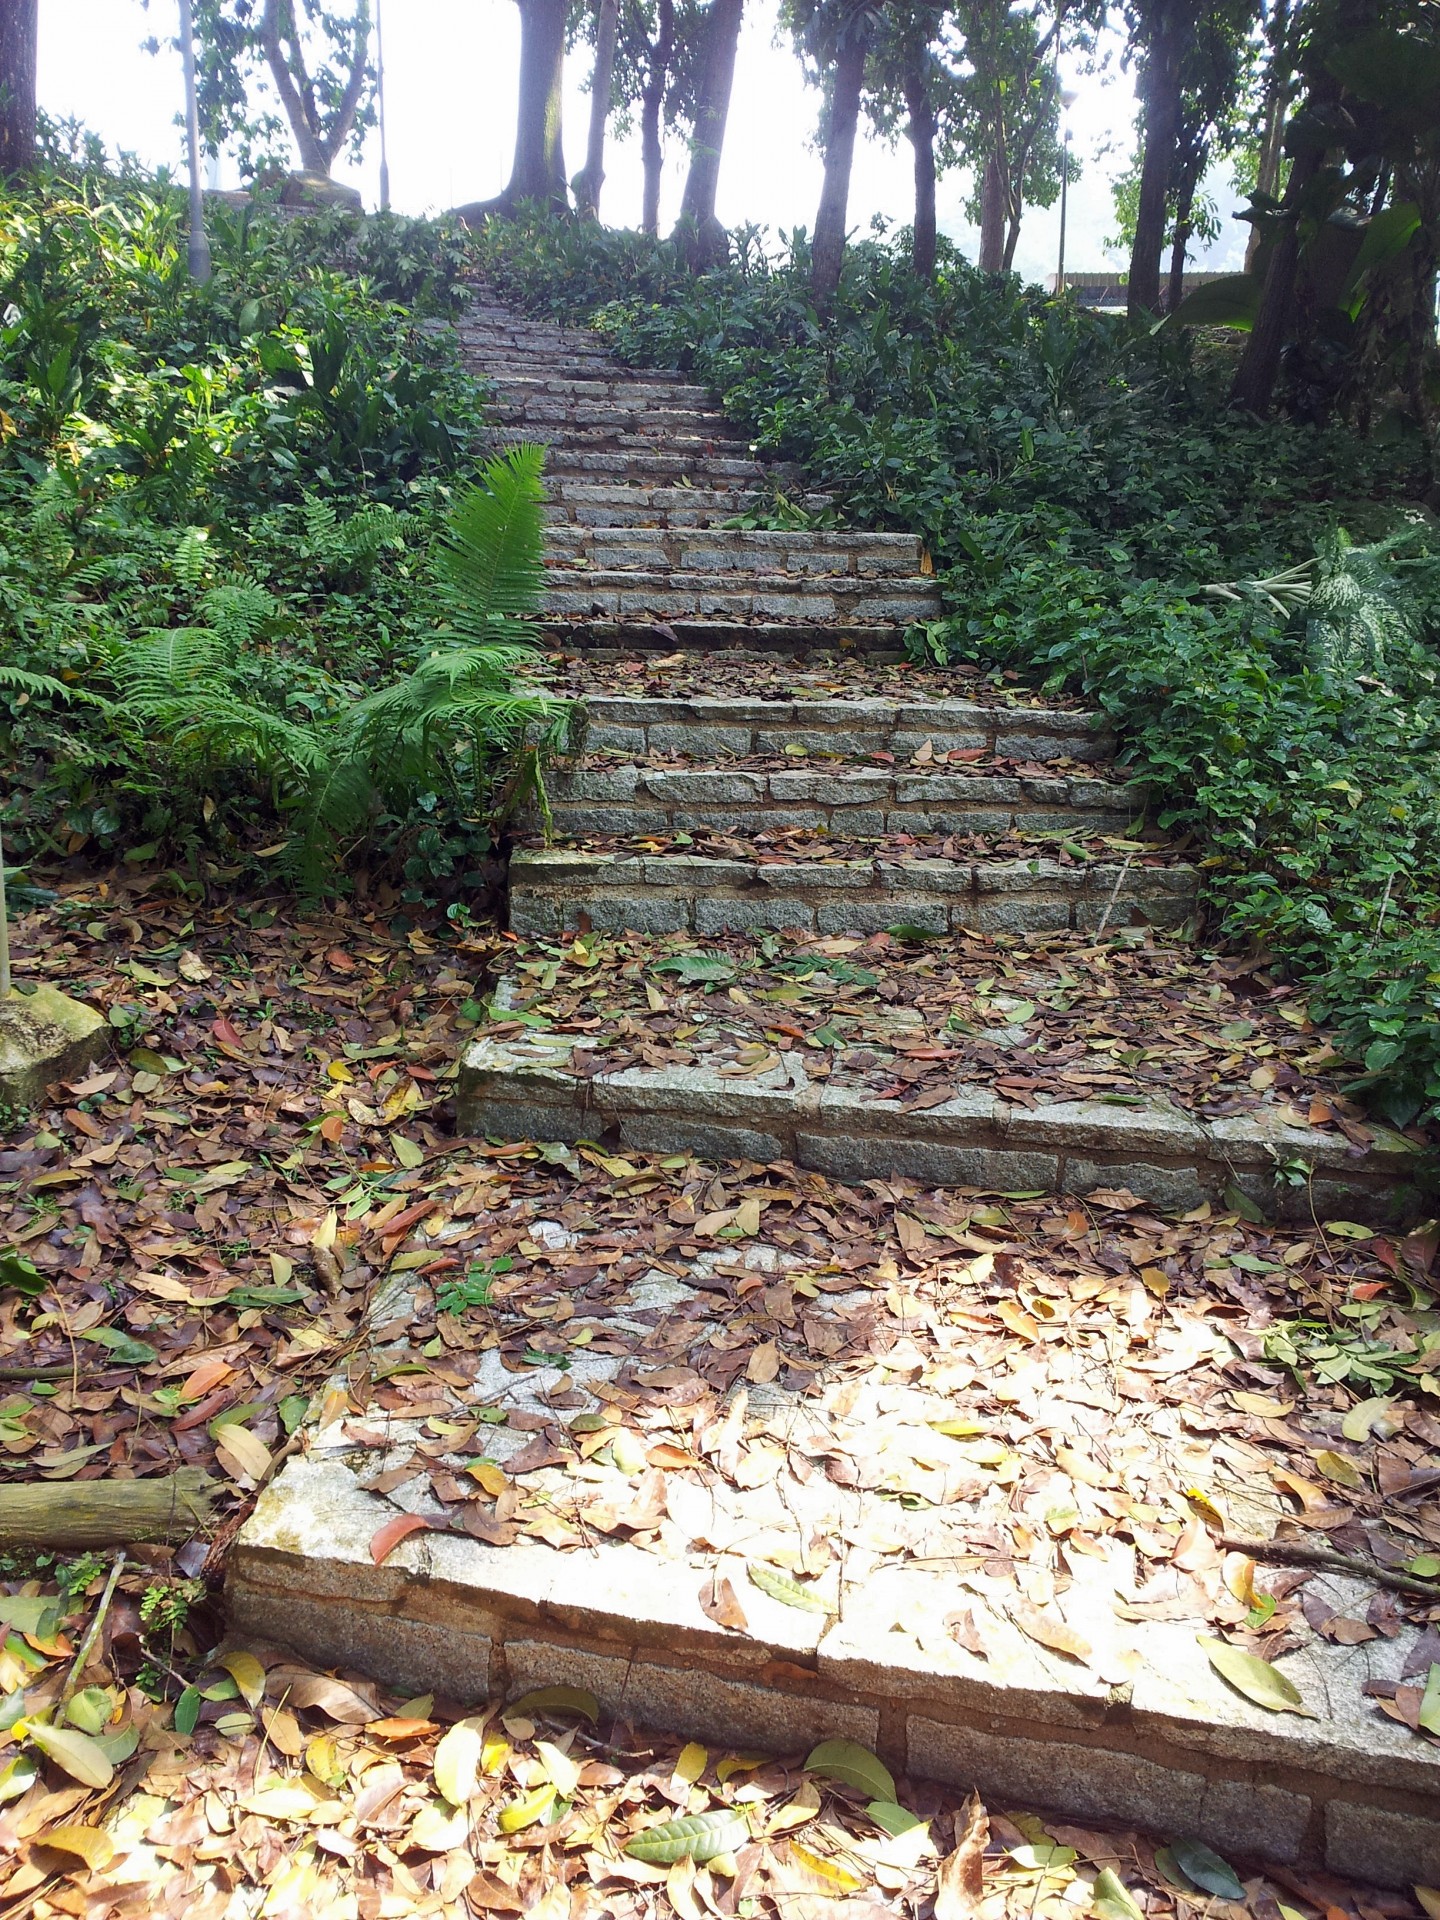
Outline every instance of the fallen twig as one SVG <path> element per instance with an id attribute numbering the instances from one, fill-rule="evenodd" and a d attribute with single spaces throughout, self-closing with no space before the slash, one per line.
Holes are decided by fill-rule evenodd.
<path id="1" fill-rule="evenodd" d="M 1393 1590 L 1440 1603 L 1440 1583 L 1380 1566 L 1374 1561 L 1297 1541 L 1259 1540 L 1220 1534 L 1215 1543 L 1224 1550 L 1242 1553 L 1258 1561 L 1352 1574 Z"/>

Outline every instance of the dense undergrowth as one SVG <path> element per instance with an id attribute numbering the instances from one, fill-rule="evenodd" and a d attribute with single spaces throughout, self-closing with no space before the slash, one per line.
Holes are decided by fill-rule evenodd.
<path id="1" fill-rule="evenodd" d="M 1435 678 L 1440 627 L 1440 549 L 1426 505 L 1433 451 L 1417 441 L 1362 439 L 1346 423 L 1260 422 L 1227 409 L 1225 349 L 1172 331 L 1140 332 L 1120 316 L 1085 312 L 946 256 L 933 289 L 916 283 L 900 247 L 875 241 L 853 248 L 835 307 L 822 321 L 809 299 L 803 246 L 774 261 L 747 234 L 730 269 L 694 279 L 666 245 L 581 224 L 537 219 L 491 228 L 480 243 L 487 280 L 507 298 L 558 318 L 591 318 L 632 363 L 681 367 L 712 386 L 765 451 L 793 459 L 851 522 L 920 533 L 943 573 L 948 615 L 914 642 L 931 659 L 975 662 L 1088 694 L 1117 718 L 1133 766 L 1154 783 L 1164 824 L 1193 835 L 1226 927 L 1307 984 L 1376 1111 L 1400 1125 L 1440 1113 L 1440 715 Z M 1217 583 L 1257 581 L 1311 561 L 1292 591 L 1207 593 Z"/>
<path id="2" fill-rule="evenodd" d="M 0 747 L 9 772 L 4 819 L 11 859 L 67 855 L 171 863 L 188 885 L 237 873 L 253 853 L 303 852 L 313 877 L 318 832 L 354 865 L 399 871 L 416 897 L 450 874 L 477 880 L 490 838 L 479 796 L 492 762 L 514 740 L 516 711 L 504 702 L 514 662 L 491 657 L 446 754 L 395 752 L 363 792 L 354 755 L 342 756 L 351 804 L 338 831 L 338 773 L 320 782 L 359 702 L 388 684 L 424 698 L 432 724 L 439 692 L 414 680 L 430 652 L 454 649 L 456 609 L 428 556 L 436 532 L 472 474 L 481 445 L 483 391 L 461 368 L 451 334 L 422 324 L 453 309 L 469 248 L 462 232 L 439 223 L 323 214 L 300 220 L 213 203 L 208 217 L 215 276 L 198 288 L 188 279 L 183 199 L 145 178 L 57 168 L 0 200 Z M 229 728 L 183 722 L 225 708 Z"/>

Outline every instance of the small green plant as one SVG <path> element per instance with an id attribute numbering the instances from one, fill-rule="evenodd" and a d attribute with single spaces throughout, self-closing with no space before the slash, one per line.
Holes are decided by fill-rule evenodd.
<path id="1" fill-rule="evenodd" d="M 203 1581 L 191 1579 L 159 1580 L 147 1586 L 141 1598 L 139 1609 L 141 1619 L 148 1633 L 166 1635 L 171 1642 L 186 1629 L 192 1609 L 205 1599 L 205 1587 Z"/>
<path id="2" fill-rule="evenodd" d="M 487 1262 L 471 1262 L 462 1278 L 442 1281 L 435 1291 L 436 1308 L 439 1312 L 459 1316 L 472 1309 L 489 1305 L 495 1281 L 503 1274 L 511 1270 L 515 1263 L 507 1256 L 499 1256 Z"/>

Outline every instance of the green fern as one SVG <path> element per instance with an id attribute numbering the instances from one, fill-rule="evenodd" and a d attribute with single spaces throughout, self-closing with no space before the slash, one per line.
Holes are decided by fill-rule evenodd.
<path id="1" fill-rule="evenodd" d="M 538 636 L 531 620 L 543 591 L 544 534 L 542 472 L 544 448 L 518 445 L 488 464 L 479 485 L 469 490 L 453 509 L 434 555 L 435 569 L 454 631 L 471 640 L 484 641 L 501 638 L 533 640 Z"/>
<path id="2" fill-rule="evenodd" d="M 269 595 L 246 586 L 213 589 L 200 603 L 212 625 L 155 631 L 111 648 L 106 660 L 127 722 L 200 765 L 245 768 L 269 783 L 279 808 L 294 820 L 293 861 L 306 885 L 316 889 L 369 833 L 383 810 L 404 813 L 423 792 L 444 790 L 467 812 L 484 812 L 491 791 L 543 790 L 542 764 L 579 744 L 581 720 L 572 703 L 517 685 L 517 677 L 533 658 L 528 642 L 543 583 L 542 449 L 523 446 L 493 460 L 453 509 L 435 554 L 435 578 L 450 628 L 446 643 L 419 660 L 405 677 L 356 701 L 339 686 L 330 708 L 302 721 L 246 695 L 250 644 L 274 608 Z"/>

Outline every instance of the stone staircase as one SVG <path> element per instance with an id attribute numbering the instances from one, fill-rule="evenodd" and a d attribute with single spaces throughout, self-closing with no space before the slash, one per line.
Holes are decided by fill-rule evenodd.
<path id="1" fill-rule="evenodd" d="M 549 439 L 552 685 L 585 696 L 585 754 L 550 780 L 558 845 L 522 829 L 510 860 L 510 939 L 457 1084 L 458 1138 L 401 1178 L 394 1200 L 341 1233 L 367 1262 L 390 1262 L 350 1356 L 227 1562 L 232 1628 L 409 1692 L 514 1701 L 534 1688 L 583 1688 L 603 1713 L 723 1746 L 800 1752 L 843 1737 L 874 1748 L 891 1768 L 976 1789 L 1000 1807 L 1039 1805 L 1308 1868 L 1440 1885 L 1435 1749 L 1375 1710 L 1390 1675 L 1424 1673 L 1418 1625 L 1369 1648 L 1316 1638 L 1286 1662 L 1307 1717 L 1253 1706 L 1210 1671 L 1198 1612 L 1176 1586 L 1160 1601 L 1117 1617 L 1117 1595 L 1151 1604 L 1170 1539 L 1196 1525 L 1180 1488 L 1269 1513 L 1264 1454 L 1189 1404 L 1193 1335 L 1225 1384 L 1269 1381 L 1251 1366 L 1251 1291 L 1199 1326 L 1192 1276 L 1145 1269 L 1171 1226 L 1149 1208 L 1209 1222 L 1221 1285 L 1240 1279 L 1231 1225 L 1253 1210 L 1304 1224 L 1413 1218 L 1414 1144 L 1371 1125 L 1314 1078 L 1325 1049 L 1302 1008 L 1242 962 L 1205 953 L 1196 918 L 1197 871 L 1151 824 L 1097 717 L 1021 691 L 893 665 L 907 624 L 939 610 L 915 542 L 829 528 L 766 532 L 726 525 L 772 499 L 775 482 L 708 404 L 680 379 L 620 369 L 591 336 L 476 306 L 460 330 L 505 433 Z M 961 1433 L 1055 1448 L 1055 1463 L 946 1453 L 944 1489 L 913 1495 L 842 1421 L 893 1439 L 900 1394 L 923 1413 L 924 1461 Z M 516 1266 L 474 1316 L 437 1315 L 439 1275 L 504 1222 Z M 1119 1503 L 1084 1469 L 1092 1448 L 1125 1476 L 1131 1542 L 1112 1556 L 1065 1517 L 1068 1501 Z M 1134 1635 L 1116 1667 L 1059 1657 L 1016 1612 L 1012 1580 L 1098 1643 Z M 830 1538 L 846 1542 L 825 1598 L 749 1562 L 799 1569 Z M 1328 1611 L 1350 1619 L 1377 1600 L 1367 1581 L 1325 1574 Z M 1009 1352 L 996 1326 L 1075 1361 L 1049 1393 L 1039 1361 Z M 1229 1496 L 1193 1458 L 1199 1437 L 1223 1429 Z M 455 1497 L 482 1449 L 501 1502 Z M 884 1375 L 866 1382 L 844 1340 L 874 1316 L 869 1352 Z M 424 1529 L 376 1553 L 377 1528 L 408 1511 Z M 1283 1228 L 1256 1229 L 1265 1271 L 1289 1261 Z M 1098 1221 L 1100 1254 L 1076 1268 L 1068 1240 Z M 885 1204 L 908 1269 L 858 1205 Z M 729 1481 L 753 1490 L 759 1518 L 732 1515 Z M 580 1500 L 584 1537 L 557 1529 L 560 1504 Z M 607 1436 L 633 1427 L 639 1455 L 623 1460 Z M 1265 1421 L 1269 1438 L 1299 1447 L 1310 1437 Z"/>
<path id="2" fill-rule="evenodd" d="M 1196 930 L 1197 870 L 1148 823 L 1146 793 L 1113 770 L 1114 740 L 1097 715 L 984 684 L 969 698 L 907 687 L 898 661 L 907 626 L 938 616 L 940 599 L 920 544 L 908 536 L 824 527 L 750 527 L 794 476 L 760 463 L 702 389 L 671 374 L 625 370 L 593 334 L 522 318 L 482 302 L 459 326 L 465 354 L 492 386 L 497 437 L 545 440 L 552 534 L 544 626 L 564 658 L 557 684 L 587 697 L 590 724 L 584 756 L 551 776 L 555 845 L 527 821 L 508 863 L 510 931 L 540 941 L 575 932 L 705 939 L 770 930 L 787 936 L 1026 940 L 1186 937 Z M 1307 1123 L 1278 1098 L 1211 1122 L 1147 1088 L 1128 1095 L 1032 1104 L 958 1084 L 954 1100 L 916 1112 L 809 1079 L 800 1049 L 744 1081 L 706 1064 L 595 1071 L 584 1036 L 526 1034 L 505 1021 L 477 1038 L 460 1070 L 459 1120 L 466 1133 L 610 1141 L 763 1160 L 785 1156 L 842 1176 L 894 1173 L 992 1188 L 1125 1185 L 1151 1204 L 1189 1208 L 1238 1188 L 1267 1211 L 1308 1217 L 1311 1208 L 1390 1219 L 1411 1210 L 1409 1141 L 1378 1135 L 1369 1145 Z M 859 653 L 875 663 L 873 681 L 831 690 L 824 662 Z M 705 668 L 734 649 L 745 693 L 708 691 Z M 670 692 L 662 668 L 687 661 L 689 685 Z M 801 510 L 815 519 L 829 502 L 811 494 Z M 500 1014 L 513 1002 L 514 982 L 500 982 Z M 628 692 L 635 671 L 658 684 Z"/>

